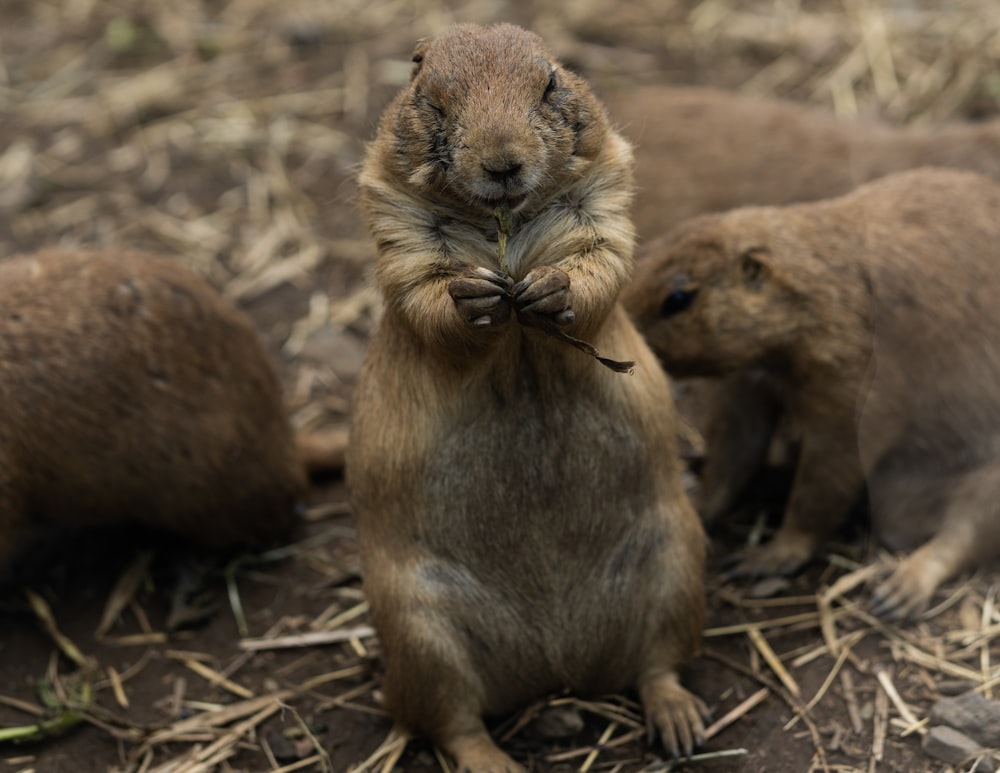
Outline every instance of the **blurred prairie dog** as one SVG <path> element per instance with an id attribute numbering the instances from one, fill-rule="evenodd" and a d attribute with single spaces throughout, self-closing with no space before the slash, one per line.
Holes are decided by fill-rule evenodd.
<path id="1" fill-rule="evenodd" d="M 124 251 L 44 251 L 0 261 L 0 502 L 0 562 L 9 553 L 22 529 L 35 522 L 83 526 L 130 522 L 162 529 L 210 546 L 228 546 L 276 537 L 289 528 L 306 487 L 305 466 L 321 466 L 337 448 L 319 436 L 308 453 L 299 452 L 287 419 L 278 380 L 250 322 L 199 277 L 169 259 Z"/>
<path id="2" fill-rule="evenodd" d="M 1000 180 L 1000 119 L 980 122 L 950 122 L 928 127 L 904 127 L 872 119 L 838 117 L 831 111 L 792 101 L 752 96 L 718 89 L 676 86 L 643 86 L 610 93 L 605 102 L 621 132 L 635 144 L 637 193 L 633 213 L 640 242 L 639 263 L 650 248 L 646 244 L 692 216 L 750 205 L 780 205 L 824 199 L 848 193 L 857 186 L 890 173 L 928 165 L 974 170 Z M 712 434 L 712 417 L 734 402 L 747 402 L 733 395 L 745 391 L 744 384 L 725 381 L 713 385 L 702 379 L 686 379 L 674 385 L 680 421 L 692 425 L 703 437 Z M 758 415 L 773 412 L 773 401 L 758 389 Z M 777 448 L 788 445 L 779 431 Z M 743 413 L 743 420 L 753 420 L 754 414 Z M 689 451 L 700 454 L 700 443 Z"/>
<path id="3" fill-rule="evenodd" d="M 978 171 L 1000 180 L 1000 119 L 980 122 L 953 122 L 931 127 L 902 127 L 875 120 L 839 118 L 830 111 L 787 100 L 769 99 L 709 88 L 646 86 L 612 93 L 604 100 L 620 131 L 634 144 L 637 162 L 634 219 L 642 241 L 661 235 L 691 216 L 749 205 L 784 205 L 841 196 L 859 185 L 894 172 L 930 165 Z"/>
<path id="4" fill-rule="evenodd" d="M 538 37 L 513 25 L 458 25 L 416 47 L 412 79 L 385 112 L 360 177 L 363 207 L 379 252 L 376 275 L 386 306 L 356 391 L 346 474 L 360 533 L 366 594 L 385 650 L 385 705 L 404 727 L 429 736 L 455 758 L 459 770 L 500 773 L 522 769 L 491 741 L 481 716 L 508 712 L 559 689 L 601 693 L 637 686 L 649 718 L 670 751 L 689 753 L 703 732 L 703 704 L 680 685 L 677 671 L 698 648 L 704 612 L 704 536 L 682 489 L 668 381 L 616 300 L 632 268 L 633 233 L 629 217 L 632 155 L 583 81 L 556 63 Z M 537 329 L 543 325 L 587 338 L 602 350 L 636 359 L 634 376 L 617 374 Z M 499 268 L 495 207 L 506 201 L 513 213 L 513 233 L 506 247 L 507 277 Z"/>
<path id="5" fill-rule="evenodd" d="M 780 529 L 770 542 L 745 554 L 737 574 L 790 572 L 805 562 L 847 515 L 867 486 L 874 533 L 889 548 L 911 552 L 875 593 L 881 612 L 908 615 L 924 606 L 942 580 L 1000 554 L 1000 242 L 1000 185 L 974 173 L 928 168 L 888 176 L 837 199 L 782 208 L 747 208 L 690 220 L 652 250 L 624 297 L 626 304 L 670 373 L 715 376 L 738 373 L 749 387 L 747 403 L 734 402 L 711 436 L 703 486 L 722 512 L 735 496 L 750 467 L 761 464 L 775 416 L 785 412 L 802 445 L 793 487 Z M 756 414 L 760 393 L 778 409 Z"/>

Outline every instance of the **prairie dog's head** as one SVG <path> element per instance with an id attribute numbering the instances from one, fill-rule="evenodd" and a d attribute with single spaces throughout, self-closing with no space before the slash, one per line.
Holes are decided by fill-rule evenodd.
<path id="1" fill-rule="evenodd" d="M 505 199 L 513 211 L 530 201 L 543 201 L 546 194 L 578 176 L 600 149 L 607 129 L 606 117 L 584 81 L 557 64 L 537 35 L 506 23 L 487 27 L 462 23 L 417 46 L 410 83 L 390 109 L 379 133 L 390 133 L 398 172 L 418 189 L 446 197 L 464 209 L 489 213 Z"/>
<path id="2" fill-rule="evenodd" d="M 809 302 L 799 283 L 784 270 L 786 245 L 748 210 L 721 216 L 711 215 L 692 219 L 669 235 L 646 246 L 637 263 L 637 269 L 623 295 L 622 302 L 667 370 L 677 376 L 719 376 L 737 369 L 767 364 L 782 359 L 800 334 L 809 313 Z"/>

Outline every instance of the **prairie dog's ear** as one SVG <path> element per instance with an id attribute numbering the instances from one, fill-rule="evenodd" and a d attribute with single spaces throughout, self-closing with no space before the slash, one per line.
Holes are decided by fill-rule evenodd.
<path id="1" fill-rule="evenodd" d="M 760 289 L 769 278 L 771 273 L 771 268 L 768 261 L 769 257 L 769 250 L 763 246 L 755 246 L 744 251 L 739 257 L 740 270 L 745 283 L 751 288 L 756 290 Z"/>
<path id="2" fill-rule="evenodd" d="M 411 82 L 420 71 L 423 62 L 424 56 L 430 45 L 430 38 L 422 38 L 417 43 L 411 56 L 411 60 L 413 64 L 410 75 Z"/>

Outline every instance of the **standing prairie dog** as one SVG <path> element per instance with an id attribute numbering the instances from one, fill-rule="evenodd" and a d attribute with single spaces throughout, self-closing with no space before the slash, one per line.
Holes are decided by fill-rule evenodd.
<path id="1" fill-rule="evenodd" d="M 780 205 L 824 199 L 848 193 L 857 186 L 890 173 L 931 165 L 978 171 L 1000 180 L 1000 119 L 978 122 L 953 122 L 929 127 L 902 127 L 874 120 L 839 118 L 831 112 L 792 101 L 762 98 L 709 88 L 645 86 L 609 94 L 605 102 L 623 134 L 634 144 L 637 163 L 634 217 L 640 240 L 652 239 L 696 215 L 750 205 Z"/>
<path id="2" fill-rule="evenodd" d="M 943 580 L 1000 553 L 1000 185 L 975 173 L 928 168 L 888 176 L 837 199 L 782 208 L 747 208 L 693 219 L 664 239 L 637 272 L 624 300 L 669 371 L 683 376 L 740 374 L 778 406 L 778 410 L 723 424 L 723 430 L 710 436 L 704 486 L 709 497 L 719 488 L 731 495 L 750 467 L 761 464 L 773 418 L 785 412 L 802 447 L 782 525 L 769 543 L 746 553 L 737 571 L 746 574 L 788 572 L 803 564 L 845 517 L 867 487 L 874 532 L 892 550 L 914 550 L 875 592 L 881 611 L 902 616 L 920 610 Z"/>
<path id="3" fill-rule="evenodd" d="M 299 451 L 288 422 L 278 380 L 251 323 L 202 280 L 173 261 L 130 251 L 45 251 L 0 261 L 0 560 L 4 560 L 23 529 L 36 522 L 88 526 L 129 522 L 166 530 L 210 546 L 230 546 L 278 536 L 292 525 L 296 505 L 306 492 L 305 465 L 320 465 L 325 449 L 317 442 L 308 455 Z"/>
<path id="4" fill-rule="evenodd" d="M 346 475 L 360 532 L 365 588 L 385 654 L 385 705 L 403 727 L 429 736 L 455 758 L 459 770 L 500 773 L 522 769 L 491 741 L 481 717 L 510 711 L 563 687 L 590 694 L 637 687 L 651 724 L 671 751 L 689 753 L 702 734 L 703 703 L 679 685 L 678 670 L 698 647 L 703 619 L 704 533 L 681 487 L 669 382 L 616 300 L 632 268 L 633 232 L 629 218 L 632 156 L 628 144 L 615 132 L 585 82 L 558 64 L 535 35 L 508 24 L 487 27 L 460 24 L 416 48 L 411 81 L 386 110 L 360 176 L 364 211 L 378 248 L 376 276 L 386 304 L 356 391 Z M 634 375 L 616 374 L 538 328 L 562 330 L 636 361 Z M 504 274 L 499 263 L 497 207 L 506 202 L 513 214 Z"/>

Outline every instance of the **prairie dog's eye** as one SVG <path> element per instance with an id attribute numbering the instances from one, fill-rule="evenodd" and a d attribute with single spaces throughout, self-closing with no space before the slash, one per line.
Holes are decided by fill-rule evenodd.
<path id="1" fill-rule="evenodd" d="M 697 287 L 692 285 L 691 278 L 685 273 L 679 273 L 673 277 L 671 291 L 664 299 L 660 308 L 660 317 L 667 317 L 684 311 L 690 306 L 698 292 Z"/>
<path id="2" fill-rule="evenodd" d="M 660 316 L 667 317 L 679 313 L 685 310 L 690 306 L 697 294 L 697 290 L 692 290 L 674 289 L 664 300 L 660 309 Z"/>
<path id="3" fill-rule="evenodd" d="M 548 82 L 543 93 L 543 100 L 549 100 L 558 85 L 558 80 L 554 69 L 550 71 Z"/>

